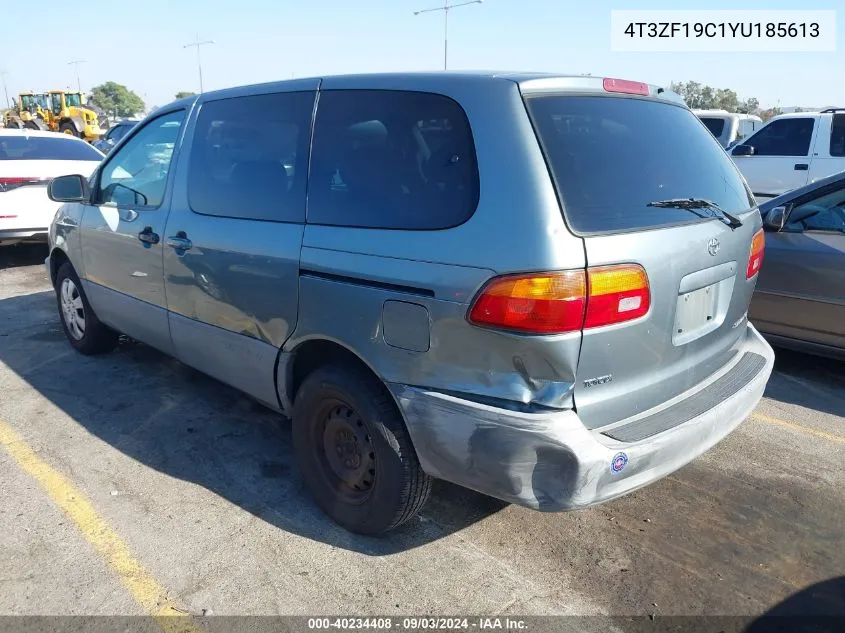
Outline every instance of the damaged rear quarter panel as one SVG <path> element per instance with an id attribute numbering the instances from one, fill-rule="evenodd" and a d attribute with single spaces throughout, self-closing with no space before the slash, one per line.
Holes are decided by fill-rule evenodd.
<path id="1" fill-rule="evenodd" d="M 478 328 L 467 321 L 466 316 L 476 291 L 494 274 L 492 270 L 403 260 L 388 261 L 380 257 L 304 247 L 300 282 L 299 317 L 296 332 L 285 346 L 285 351 L 292 352 L 303 342 L 314 339 L 332 340 L 355 353 L 386 382 L 425 387 L 466 397 L 561 408 L 571 408 L 571 393 L 580 342 L 580 333 L 561 336 L 527 336 Z M 383 315 L 386 301 L 397 301 L 422 307 L 427 313 L 430 345 L 427 351 L 413 351 L 385 342 Z M 391 285 L 431 290 L 433 296 L 412 293 L 387 287 Z"/>

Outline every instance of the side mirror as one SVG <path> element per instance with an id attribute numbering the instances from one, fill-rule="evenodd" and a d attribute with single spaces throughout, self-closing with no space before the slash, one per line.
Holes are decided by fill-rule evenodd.
<path id="1" fill-rule="evenodd" d="M 87 180 L 82 175 L 69 175 L 57 177 L 48 184 L 48 196 L 52 201 L 65 203 L 70 202 L 82 202 L 87 200 L 90 193 Z"/>
<path id="2" fill-rule="evenodd" d="M 735 156 L 751 156 L 755 154 L 755 149 L 753 146 L 745 144 L 739 144 L 733 147 L 732 154 Z"/>
<path id="3" fill-rule="evenodd" d="M 774 207 L 766 214 L 763 223 L 765 229 L 777 232 L 781 231 L 785 226 L 789 212 L 789 205 L 784 205 L 782 206 Z"/>

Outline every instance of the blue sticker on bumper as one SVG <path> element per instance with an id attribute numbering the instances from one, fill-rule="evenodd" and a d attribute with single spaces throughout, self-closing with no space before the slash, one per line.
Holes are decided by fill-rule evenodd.
<path id="1" fill-rule="evenodd" d="M 628 456 L 623 452 L 621 452 L 616 454 L 611 462 L 610 469 L 611 473 L 616 474 L 622 471 L 628 462 Z"/>

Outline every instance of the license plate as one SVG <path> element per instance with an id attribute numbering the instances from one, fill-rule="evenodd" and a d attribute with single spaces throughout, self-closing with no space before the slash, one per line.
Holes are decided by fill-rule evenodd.
<path id="1" fill-rule="evenodd" d="M 676 344 L 681 344 L 697 337 L 707 331 L 715 328 L 716 324 L 718 300 L 718 284 L 713 284 L 678 296 L 675 324 L 673 339 Z"/>

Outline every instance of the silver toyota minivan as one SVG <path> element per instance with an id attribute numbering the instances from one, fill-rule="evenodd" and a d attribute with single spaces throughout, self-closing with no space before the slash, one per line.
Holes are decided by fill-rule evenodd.
<path id="1" fill-rule="evenodd" d="M 755 201 L 730 158 L 677 94 L 643 83 L 605 78 L 527 74 L 422 73 L 343 76 L 287 81 L 206 93 L 159 108 L 125 136 L 90 177 L 65 176 L 51 182 L 50 197 L 62 203 L 50 231 L 49 269 L 67 339 L 82 354 L 106 353 L 123 333 L 229 384 L 289 417 L 298 464 L 317 504 L 339 524 L 357 533 L 378 534 L 397 527 L 421 510 L 435 477 L 538 510 L 573 510 L 618 497 L 673 472 L 717 443 L 750 414 L 761 397 L 773 365 L 773 352 L 746 318 L 765 242 Z"/>

